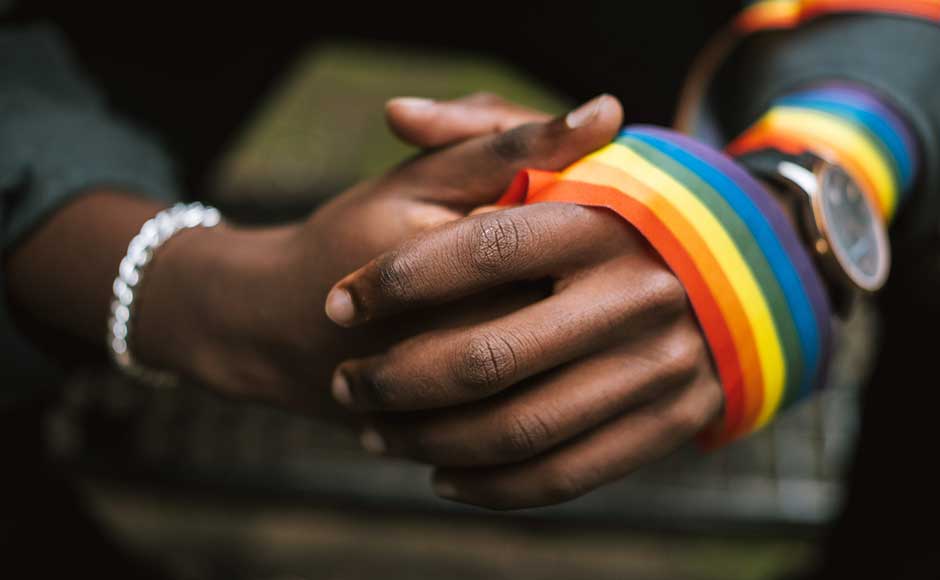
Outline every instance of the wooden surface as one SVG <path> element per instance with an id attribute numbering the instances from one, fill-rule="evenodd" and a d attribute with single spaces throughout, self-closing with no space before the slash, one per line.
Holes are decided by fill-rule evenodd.
<path id="1" fill-rule="evenodd" d="M 161 561 L 182 578 L 212 580 L 219 578 L 366 580 L 496 580 L 612 580 L 616 579 L 677 580 L 752 580 L 776 578 L 805 564 L 812 551 L 807 540 L 643 533 L 615 527 L 593 527 L 541 521 L 524 522 L 499 516 L 422 515 L 331 506 L 328 502 L 257 502 L 208 494 L 156 494 L 152 491 L 88 483 L 85 487 L 101 515 L 129 547 Z"/>

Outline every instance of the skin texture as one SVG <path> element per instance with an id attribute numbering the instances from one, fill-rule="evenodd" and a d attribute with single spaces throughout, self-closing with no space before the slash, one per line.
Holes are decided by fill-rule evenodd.
<path id="1" fill-rule="evenodd" d="M 176 368 L 200 382 L 228 394 L 275 402 L 319 415 L 335 410 L 327 389 L 334 366 L 346 358 L 380 352 L 404 337 L 430 326 L 453 325 L 529 300 L 530 290 L 518 291 L 492 305 L 467 303 L 445 315 L 429 311 L 420 316 L 394 317 L 367 329 L 340 328 L 328 321 L 322 306 L 331 284 L 384 251 L 429 228 L 461 218 L 471 209 L 496 199 L 519 168 L 532 165 L 559 169 L 607 142 L 617 130 L 621 115 L 619 104 L 609 96 L 586 105 L 593 114 L 583 126 L 569 127 L 564 118 L 530 122 L 504 133 L 493 133 L 493 122 L 482 123 L 471 138 L 464 132 L 450 133 L 454 144 L 420 155 L 378 179 L 355 186 L 314 213 L 305 223 L 260 230 L 225 228 L 192 231 L 189 243 L 168 243 L 166 252 L 152 263 L 152 280 L 141 299 L 139 347 L 142 359 L 162 367 Z M 438 117 L 445 121 L 466 106 L 494 108 L 491 117 L 505 117 L 507 109 L 522 117 L 522 110 L 491 99 L 488 104 L 448 103 Z M 196 278 L 202 285 L 193 301 L 164 298 L 177 291 L 178 281 Z M 186 326 L 190 344 L 179 338 L 179 328 Z M 439 134 L 422 143 L 444 142 Z"/>
<path id="2" fill-rule="evenodd" d="M 712 421 L 721 410 L 722 396 L 702 335 L 693 317 L 682 286 L 637 233 L 610 212 L 566 204 L 545 203 L 484 213 L 441 226 L 414 238 L 339 282 L 326 304 L 338 302 L 337 294 L 346 295 L 353 305 L 339 309 L 338 324 L 370 326 L 404 311 L 418 311 L 516 281 L 548 279 L 552 287 L 547 297 L 506 315 L 472 324 L 411 336 L 380 355 L 343 362 L 333 379 L 334 397 L 352 410 L 370 414 L 372 423 L 363 434 L 363 443 L 374 451 L 405 457 L 436 466 L 435 489 L 442 496 L 494 508 L 520 508 L 560 502 L 582 494 L 676 448 Z"/>
<path id="3" fill-rule="evenodd" d="M 389 126 L 422 148 L 436 147 L 375 180 L 358 185 L 317 211 L 306 222 L 270 228 L 248 229 L 225 224 L 215 228 L 184 231 L 162 247 L 149 267 L 138 297 L 133 349 L 139 360 L 155 367 L 170 369 L 225 394 L 284 404 L 305 412 L 328 416 L 336 410 L 325 386 L 339 360 L 382 349 L 422 324 L 455 324 L 463 317 L 480 316 L 469 303 L 453 316 L 422 315 L 421 320 L 395 320 L 382 327 L 359 331 L 338 328 L 327 319 L 321 305 L 332 282 L 427 227 L 464 216 L 469 210 L 496 199 L 514 174 L 526 165 L 557 170 L 610 140 L 621 120 L 620 104 L 606 96 L 584 105 L 589 117 L 577 127 L 482 93 L 462 99 L 434 104 L 430 113 L 399 98 L 387 104 Z M 77 337 L 85 343 L 101 345 L 114 273 L 132 235 L 161 207 L 128 191 L 90 190 L 59 210 L 6 255 L 8 295 L 23 329 L 45 345 L 55 345 L 67 353 L 82 343 L 61 337 Z M 532 292 L 520 291 L 487 309 L 511 307 Z"/>
<path id="4" fill-rule="evenodd" d="M 133 347 L 143 363 L 173 370 L 225 395 L 285 405 L 300 412 L 365 425 L 361 439 L 368 450 L 436 465 L 435 488 L 441 497 L 501 509 L 556 503 L 578 496 L 664 454 L 690 438 L 720 413 L 722 393 L 680 284 L 634 230 L 607 211 L 562 204 L 478 210 L 496 200 L 521 167 L 558 170 L 609 142 L 622 124 L 617 100 L 605 95 L 555 120 L 484 94 L 443 104 L 396 98 L 387 105 L 388 125 L 398 136 L 428 150 L 380 178 L 352 187 L 301 223 L 251 230 L 230 225 L 186 231 L 170 240 L 151 262 L 138 298 Z M 128 240 L 157 208 L 126 192 L 98 191 L 78 198 L 12 251 L 6 266 L 13 304 L 28 318 L 41 318 L 53 329 L 98 342 L 103 331 L 113 276 Z M 94 266 L 78 277 L 69 263 L 52 272 L 46 266 L 63 247 Z M 58 300 L 87 307 L 53 308 Z M 51 288 L 41 300 L 33 288 Z"/>

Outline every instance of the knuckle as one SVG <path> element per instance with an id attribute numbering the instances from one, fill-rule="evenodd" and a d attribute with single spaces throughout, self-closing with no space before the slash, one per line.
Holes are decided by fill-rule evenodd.
<path id="1" fill-rule="evenodd" d="M 358 370 L 359 391 L 356 395 L 365 399 L 369 406 L 377 409 L 394 408 L 398 407 L 400 389 L 397 388 L 396 376 L 392 369 L 386 364 L 378 364 Z"/>
<path id="2" fill-rule="evenodd" d="M 487 334 L 470 339 L 458 361 L 455 372 L 458 383 L 471 390 L 489 392 L 498 388 L 500 384 L 515 373 L 518 367 L 516 348 L 509 339 L 495 334 Z"/>
<path id="3" fill-rule="evenodd" d="M 666 314 L 677 314 L 685 311 L 687 304 L 687 295 L 685 289 L 674 273 L 663 266 L 648 274 L 645 280 L 645 285 L 650 298 L 650 305 L 653 310 Z"/>
<path id="4" fill-rule="evenodd" d="M 490 214 L 485 214 L 475 227 L 475 232 L 470 238 L 470 260 L 473 267 L 482 272 L 492 272 L 506 269 L 507 265 L 518 261 L 536 243 L 534 229 L 526 219 L 508 212 L 494 212 Z"/>
<path id="5" fill-rule="evenodd" d="M 384 296 L 403 302 L 409 302 L 415 295 L 415 280 L 418 270 L 401 252 L 392 252 L 380 259 L 377 269 L 377 282 L 379 292 Z"/>
<path id="6" fill-rule="evenodd" d="M 664 368 L 666 375 L 689 381 L 697 375 L 706 358 L 706 349 L 703 338 L 698 330 L 690 324 L 682 325 L 678 329 L 673 331 L 666 344 L 666 352 Z"/>
<path id="7" fill-rule="evenodd" d="M 500 460 L 509 462 L 521 460 L 535 455 L 542 450 L 551 439 L 553 430 L 546 420 L 536 413 L 528 413 L 516 412 L 508 415 L 502 422 L 501 435 L 498 441 L 496 452 Z"/>
<path id="8" fill-rule="evenodd" d="M 696 433 L 707 425 L 711 417 L 710 407 L 702 404 L 696 400 L 694 404 L 690 402 L 674 405 L 668 414 L 668 425 L 670 429 L 676 432 L 689 435 Z"/>
<path id="9" fill-rule="evenodd" d="M 584 482 L 584 478 L 565 466 L 551 466 L 541 480 L 541 489 L 542 503 L 549 504 L 560 503 L 581 496 L 588 490 Z"/>
<path id="10" fill-rule="evenodd" d="M 515 128 L 500 134 L 487 141 L 488 152 L 499 162 L 503 164 L 514 164 L 531 156 L 533 148 L 533 131 L 534 125 L 530 123 Z"/>

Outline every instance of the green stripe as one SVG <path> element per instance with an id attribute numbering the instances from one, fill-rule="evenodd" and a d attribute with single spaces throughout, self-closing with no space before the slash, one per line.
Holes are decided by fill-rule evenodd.
<path id="1" fill-rule="evenodd" d="M 781 396 L 780 407 L 798 391 L 804 365 L 798 332 L 782 289 L 761 248 L 748 227 L 723 197 L 693 171 L 653 146 L 628 136 L 621 136 L 614 141 L 629 148 L 674 179 L 695 195 L 709 210 L 722 225 L 750 268 L 767 302 L 781 342 L 786 363 L 785 389 Z"/>

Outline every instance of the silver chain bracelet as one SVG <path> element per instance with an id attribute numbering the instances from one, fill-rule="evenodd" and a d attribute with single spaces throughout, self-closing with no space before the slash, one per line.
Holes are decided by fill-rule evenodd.
<path id="1" fill-rule="evenodd" d="M 173 386 L 178 384 L 178 377 L 171 372 L 147 368 L 137 363 L 130 348 L 134 314 L 136 307 L 136 293 L 144 276 L 146 266 L 150 263 L 156 250 L 177 233 L 183 230 L 198 227 L 212 227 L 220 223 L 221 215 L 217 209 L 197 202 L 188 204 L 179 203 L 160 212 L 143 224 L 140 231 L 130 242 L 126 255 L 120 263 L 118 273 L 113 284 L 113 298 L 111 304 L 111 315 L 108 321 L 107 342 L 110 354 L 117 367 L 133 378 L 157 386 Z"/>

